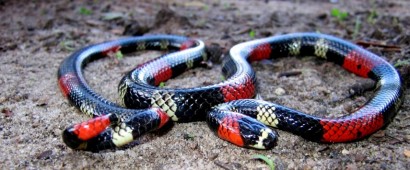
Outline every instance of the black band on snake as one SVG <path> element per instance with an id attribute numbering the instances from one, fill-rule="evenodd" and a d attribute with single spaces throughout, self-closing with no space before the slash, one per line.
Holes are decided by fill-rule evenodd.
<path id="1" fill-rule="evenodd" d="M 179 89 L 170 89 L 157 87 L 160 83 L 178 75 L 191 68 L 199 66 L 207 59 L 204 43 L 199 40 L 176 36 L 160 35 L 151 35 L 122 39 L 94 45 L 79 50 L 62 62 L 58 74 L 59 85 L 64 95 L 83 112 L 95 117 L 91 120 L 71 126 L 64 131 L 63 140 L 70 148 L 95 151 L 119 147 L 127 144 L 146 132 L 161 128 L 169 119 L 178 122 L 185 122 L 207 120 L 209 127 L 221 138 L 242 147 L 261 149 L 269 149 L 275 146 L 277 141 L 277 135 L 270 127 L 278 128 L 299 135 L 308 140 L 328 143 L 353 141 L 364 138 L 390 123 L 397 112 L 402 102 L 403 89 L 399 75 L 395 69 L 387 62 L 378 56 L 351 43 L 332 36 L 314 33 L 295 33 L 251 41 L 239 44 L 231 48 L 229 55 L 224 59 L 222 72 L 227 79 L 219 84 L 202 87 Z M 282 106 L 264 101 L 249 99 L 254 97 L 256 93 L 256 75 L 249 63 L 265 59 L 271 59 L 285 56 L 314 56 L 334 62 L 349 71 L 359 76 L 374 79 L 377 83 L 377 89 L 373 98 L 359 109 L 349 115 L 332 119 L 313 116 Z M 126 108 L 106 100 L 91 90 L 82 74 L 82 70 L 88 62 L 107 56 L 107 53 L 120 51 L 125 54 L 139 50 L 180 50 L 165 55 L 140 65 L 134 70 L 128 73 L 121 81 L 118 89 Z"/>

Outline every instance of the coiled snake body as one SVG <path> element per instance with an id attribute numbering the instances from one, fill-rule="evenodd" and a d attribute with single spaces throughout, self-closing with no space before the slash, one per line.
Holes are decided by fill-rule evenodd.
<path id="1" fill-rule="evenodd" d="M 269 149 L 276 145 L 278 135 L 267 126 L 275 127 L 291 132 L 309 140 L 320 142 L 345 142 L 357 140 L 370 135 L 389 123 L 393 118 L 401 105 L 403 89 L 399 75 L 395 69 L 387 62 L 381 58 L 349 42 L 327 35 L 312 33 L 295 33 L 251 41 L 239 44 L 231 48 L 229 56 L 225 57 L 222 67 L 223 75 L 228 78 L 220 83 L 203 87 L 180 89 L 170 89 L 157 87 L 160 83 L 178 75 L 188 69 L 199 66 L 208 59 L 203 41 L 178 36 L 160 35 L 150 35 L 117 40 L 89 46 L 79 50 L 63 61 L 58 72 L 58 80 L 60 88 L 66 97 L 83 112 L 93 116 L 91 120 L 71 126 L 63 132 L 63 140 L 70 148 L 95 151 L 117 147 L 125 145 L 146 132 L 160 128 L 168 121 L 187 122 L 201 120 L 207 120 L 209 127 L 221 138 L 242 147 L 261 149 Z M 249 62 L 291 55 L 304 56 L 315 56 L 335 63 L 358 76 L 370 78 L 377 82 L 377 89 L 373 98 L 359 109 L 349 115 L 334 119 L 322 118 L 306 114 L 296 110 L 264 101 L 249 99 L 254 97 L 256 93 L 256 76 Z M 82 73 L 82 69 L 89 62 L 115 52 L 129 53 L 140 50 L 180 50 L 165 55 L 140 65 L 121 80 L 118 91 L 128 109 L 108 101 L 94 92 L 87 84 Z"/>

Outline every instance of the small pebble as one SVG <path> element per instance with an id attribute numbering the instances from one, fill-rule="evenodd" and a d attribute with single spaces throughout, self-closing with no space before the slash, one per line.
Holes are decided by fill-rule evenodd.
<path id="1" fill-rule="evenodd" d="M 405 138 L 405 139 L 408 143 L 410 140 L 410 135 L 406 135 Z"/>
<path id="2" fill-rule="evenodd" d="M 285 94 L 286 92 L 284 89 L 279 87 L 280 88 L 276 88 L 274 92 L 275 92 L 275 94 L 280 96 Z"/>
<path id="3" fill-rule="evenodd" d="M 1 109 L 1 111 L 6 117 L 10 117 L 13 116 L 13 112 L 8 108 L 5 108 Z"/>
<path id="4" fill-rule="evenodd" d="M 0 97 L 0 103 L 4 103 L 6 100 L 6 98 L 4 97 Z"/>
<path id="5" fill-rule="evenodd" d="M 342 151 L 343 156 L 344 155 L 348 155 L 350 152 L 348 150 L 344 149 Z"/>
<path id="6" fill-rule="evenodd" d="M 215 160 L 219 155 L 218 153 L 213 153 L 209 154 L 209 157 L 207 157 L 211 160 Z"/>
<path id="7" fill-rule="evenodd" d="M 410 150 L 407 150 L 407 149 L 403 152 L 404 154 L 407 158 L 410 158 Z"/>

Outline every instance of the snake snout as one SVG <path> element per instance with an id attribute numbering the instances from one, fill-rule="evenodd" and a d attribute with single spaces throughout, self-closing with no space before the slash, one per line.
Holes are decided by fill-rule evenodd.
<path id="1" fill-rule="evenodd" d="M 263 145 L 265 149 L 270 149 L 276 146 L 277 144 L 278 136 L 277 132 L 270 129 L 268 129 L 272 132 L 269 132 L 267 137 L 265 137 L 267 138 L 263 140 Z"/>
<path id="2" fill-rule="evenodd" d="M 261 127 L 257 136 L 253 138 L 252 144 L 248 147 L 256 149 L 262 149 L 266 150 L 271 149 L 277 145 L 277 141 L 278 137 L 277 133 L 269 128 L 263 125 Z"/>
<path id="3" fill-rule="evenodd" d="M 78 138 L 78 137 L 74 132 L 74 128 L 72 127 L 70 127 L 65 130 L 64 130 L 62 135 L 64 143 L 69 147 L 73 149 L 80 149 L 84 148 L 84 144 L 87 143 Z"/>

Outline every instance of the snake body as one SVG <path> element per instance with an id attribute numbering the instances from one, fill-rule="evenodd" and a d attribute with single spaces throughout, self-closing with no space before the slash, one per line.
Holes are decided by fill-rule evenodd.
<path id="1" fill-rule="evenodd" d="M 117 40 L 89 46 L 74 53 L 61 64 L 58 74 L 59 85 L 64 95 L 82 111 L 95 117 L 88 121 L 71 126 L 63 132 L 63 140 L 70 148 L 96 151 L 125 145 L 146 132 L 160 128 L 169 120 L 180 122 L 187 122 L 201 120 L 207 120 L 209 127 L 221 138 L 242 147 L 262 149 L 269 149 L 275 146 L 277 141 L 277 134 L 267 126 L 276 127 L 301 136 L 309 140 L 321 142 L 346 142 L 361 139 L 375 132 L 392 121 L 402 102 L 403 90 L 400 77 L 396 70 L 382 58 L 351 43 L 332 36 L 314 33 L 295 33 L 266 38 L 242 43 L 232 47 L 222 66 L 222 72 L 227 79 L 220 83 L 208 86 L 182 89 L 170 89 L 157 87 L 160 83 L 178 75 L 188 69 L 200 66 L 207 58 L 204 43 L 199 40 L 176 36 L 158 35 L 151 35 Z M 252 99 L 256 93 L 256 75 L 249 63 L 254 61 L 277 58 L 283 56 L 314 56 L 334 62 L 349 71 L 359 76 L 374 79 L 377 83 L 377 89 L 373 98 L 360 108 L 351 114 L 343 117 L 331 119 L 312 116 L 290 108 L 267 102 Z M 87 84 L 82 74 L 82 69 L 89 62 L 115 52 L 129 53 L 134 51 L 151 49 L 156 50 L 178 50 L 180 51 L 167 54 L 138 66 L 127 74 L 121 81 L 118 89 L 124 103 L 129 108 L 124 108 L 105 99 L 91 90 Z"/>

